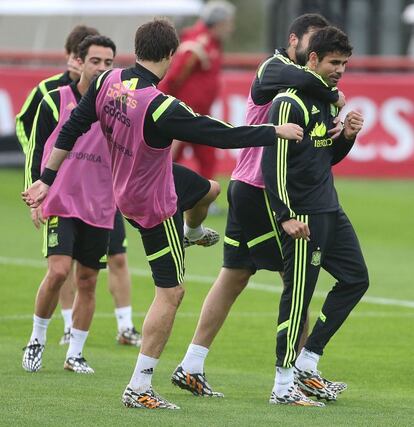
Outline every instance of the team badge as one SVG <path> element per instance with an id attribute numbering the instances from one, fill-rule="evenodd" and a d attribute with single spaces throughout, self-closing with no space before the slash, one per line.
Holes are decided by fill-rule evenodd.
<path id="1" fill-rule="evenodd" d="M 50 247 L 50 248 L 58 246 L 58 234 L 56 233 L 52 233 L 48 235 L 48 247 Z"/>
<path id="2" fill-rule="evenodd" d="M 315 266 L 319 266 L 321 263 L 321 252 L 318 247 L 318 249 L 312 253 L 311 264 Z"/>

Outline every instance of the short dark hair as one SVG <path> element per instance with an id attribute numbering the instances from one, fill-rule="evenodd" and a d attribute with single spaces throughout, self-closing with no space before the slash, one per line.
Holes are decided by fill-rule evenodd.
<path id="1" fill-rule="evenodd" d="M 137 29 L 135 37 L 135 55 L 138 60 L 146 60 L 155 62 L 159 62 L 177 50 L 179 43 L 178 35 L 172 23 L 166 19 L 155 19 L 142 25 Z"/>
<path id="2" fill-rule="evenodd" d="M 78 57 L 84 61 L 88 53 L 90 46 L 94 45 L 111 48 L 115 57 L 116 53 L 116 47 L 113 41 L 109 38 L 105 36 L 97 35 L 92 35 L 86 37 L 80 44 L 78 50 Z"/>
<path id="3" fill-rule="evenodd" d="M 320 29 L 329 26 L 329 23 L 326 18 L 319 14 L 313 13 L 310 13 L 301 15 L 294 20 L 290 26 L 288 31 L 288 35 L 294 33 L 300 40 L 304 34 L 308 32 L 311 28 L 315 28 Z"/>
<path id="4" fill-rule="evenodd" d="M 336 52 L 351 57 L 353 48 L 349 42 L 348 36 L 338 28 L 333 26 L 328 26 L 314 33 L 309 40 L 308 55 L 312 52 L 316 53 L 320 61 L 329 53 Z"/>
<path id="5" fill-rule="evenodd" d="M 78 25 L 70 32 L 66 40 L 65 45 L 65 50 L 69 56 L 73 52 L 76 56 L 78 52 L 78 47 L 84 38 L 91 35 L 98 35 L 100 34 L 98 30 L 94 28 L 83 25 Z"/>

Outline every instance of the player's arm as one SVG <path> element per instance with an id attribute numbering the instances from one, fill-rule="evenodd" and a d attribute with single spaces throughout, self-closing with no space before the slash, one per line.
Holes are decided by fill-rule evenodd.
<path id="1" fill-rule="evenodd" d="M 59 117 L 58 107 L 60 103 L 60 96 L 59 91 L 54 91 L 48 92 L 39 105 L 38 109 L 33 121 L 33 125 L 26 152 L 25 167 L 25 188 L 27 188 L 34 182 L 40 178 L 41 172 L 41 166 L 45 144 L 57 125 Z"/>
<path id="2" fill-rule="evenodd" d="M 71 151 L 76 142 L 79 137 L 89 131 L 93 123 L 97 121 L 98 119 L 96 112 L 96 98 L 103 81 L 105 77 L 108 77 L 106 72 L 91 83 L 86 93 L 82 97 L 78 105 L 72 111 L 69 119 L 63 126 L 59 134 L 55 144 L 55 148 L 60 150 Z M 52 165 L 57 167 L 57 164 Z M 47 166 L 49 169 L 49 164 Z"/>
<path id="3" fill-rule="evenodd" d="M 262 158 L 262 170 L 265 181 L 266 187 L 272 202 L 272 207 L 276 214 L 276 218 L 279 223 L 296 217 L 295 213 L 290 207 L 290 199 L 286 185 L 287 169 L 288 147 L 289 140 L 279 138 L 277 144 L 272 147 L 265 147 Z M 307 123 L 306 122 L 304 111 L 300 105 L 292 99 L 284 96 L 281 93 L 275 100 L 269 113 L 269 121 L 276 125 L 281 125 L 290 121 L 305 127 Z"/>
<path id="4" fill-rule="evenodd" d="M 46 198 L 49 188 L 53 184 L 59 168 L 66 157 L 69 151 L 71 151 L 77 140 L 80 136 L 88 131 L 94 122 L 98 120 L 95 106 L 97 94 L 101 86 L 106 73 L 104 73 L 95 80 L 89 87 L 88 91 L 82 98 L 79 104 L 72 112 L 70 118 L 63 126 L 58 136 L 57 140 L 46 165 L 39 180 L 32 184 L 26 191 L 22 193 L 22 200 L 30 207 L 37 207 Z"/>
<path id="5" fill-rule="evenodd" d="M 279 138 L 276 146 L 270 147 L 265 147 L 262 158 L 262 170 L 267 191 L 277 220 L 287 234 L 294 239 L 298 239 L 302 238 L 308 241 L 310 240 L 310 231 L 308 225 L 296 219 L 295 213 L 291 208 L 289 194 L 287 187 L 287 171 L 288 148 L 289 140 Z M 306 128 L 309 120 L 307 111 L 302 102 L 298 102 L 281 94 L 276 99 L 269 113 L 269 118 L 272 123 L 281 125 L 289 121 L 296 123 Z"/>
<path id="6" fill-rule="evenodd" d="M 338 101 L 339 97 L 337 88 L 331 88 L 326 83 L 318 74 L 310 70 L 306 67 L 301 67 L 280 54 L 278 54 L 263 63 L 259 68 L 257 73 L 257 77 L 260 83 L 259 88 L 265 92 L 267 97 L 274 97 L 282 90 L 289 88 L 294 88 L 317 98 L 325 102 L 336 104 Z"/>
<path id="7" fill-rule="evenodd" d="M 38 85 L 34 88 L 33 88 L 23 105 L 21 111 L 17 114 L 16 119 L 16 134 L 24 152 L 26 153 L 34 121 L 38 107 L 42 100 L 43 95 Z"/>
<path id="8" fill-rule="evenodd" d="M 340 135 L 333 145 L 333 151 L 332 166 L 338 163 L 346 157 L 352 148 L 355 142 L 357 134 L 359 133 L 363 126 L 363 118 L 360 112 L 352 111 L 347 114 L 343 123 L 343 129 Z"/>
<path id="9" fill-rule="evenodd" d="M 292 124 L 285 124 L 281 126 L 264 125 L 260 126 L 248 126 L 234 127 L 230 124 L 214 118 L 196 113 L 184 103 L 172 97 L 166 97 L 159 106 L 152 113 L 152 119 L 160 133 L 168 140 L 176 139 L 196 144 L 200 144 L 225 149 L 272 145 L 276 142 L 277 136 L 283 135 L 298 141 L 302 140 L 303 134 L 302 130 L 299 126 Z"/>

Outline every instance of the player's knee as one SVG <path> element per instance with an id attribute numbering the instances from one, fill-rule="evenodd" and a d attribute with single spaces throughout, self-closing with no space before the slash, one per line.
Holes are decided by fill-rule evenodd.
<path id="1" fill-rule="evenodd" d="M 170 301 L 171 304 L 178 308 L 180 305 L 184 297 L 185 291 L 185 289 L 180 285 L 173 288 L 172 289 Z"/>
<path id="2" fill-rule="evenodd" d="M 123 254 L 117 254 L 108 256 L 108 268 L 114 270 L 121 270 L 125 268 L 126 268 L 126 254 L 122 253 Z"/>
<path id="3" fill-rule="evenodd" d="M 249 270 L 239 270 L 237 274 L 237 280 L 235 280 L 233 284 L 233 288 L 235 292 L 240 293 L 245 289 L 252 274 Z"/>
<path id="4" fill-rule="evenodd" d="M 89 293 L 94 293 L 95 291 L 96 284 L 97 280 L 97 272 L 91 269 L 87 269 L 87 271 L 78 271 L 77 278 L 77 286 L 78 292 Z"/>
<path id="5" fill-rule="evenodd" d="M 209 180 L 210 184 L 210 189 L 206 195 L 200 200 L 200 203 L 204 205 L 208 205 L 215 201 L 220 193 L 221 189 L 220 184 L 217 182 L 213 180 Z"/>
<path id="6" fill-rule="evenodd" d="M 208 180 L 210 181 L 211 188 L 210 189 L 211 197 L 213 197 L 212 201 L 214 201 L 219 195 L 221 191 L 221 189 L 220 184 L 216 181 L 212 180 Z"/>
<path id="7" fill-rule="evenodd" d="M 57 264 L 50 264 L 48 268 L 47 277 L 48 281 L 52 286 L 61 287 L 67 278 L 69 274 L 70 270 L 70 265 L 68 266 L 65 264 L 55 263 Z"/>

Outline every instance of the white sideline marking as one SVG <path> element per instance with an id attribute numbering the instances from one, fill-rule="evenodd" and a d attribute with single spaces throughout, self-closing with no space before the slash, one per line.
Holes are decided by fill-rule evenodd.
<path id="1" fill-rule="evenodd" d="M 369 311 L 363 312 L 352 312 L 349 317 L 362 318 L 414 318 L 414 312 L 383 312 Z M 277 312 L 275 307 L 275 312 L 245 312 L 231 311 L 231 317 L 246 318 L 256 318 L 260 317 L 265 318 L 269 317 L 274 319 L 276 323 Z M 0 316 L 0 322 L 15 321 L 32 321 L 33 315 L 31 314 L 16 314 L 12 315 L 8 315 Z M 199 312 L 192 312 L 178 311 L 176 317 L 181 318 L 198 318 L 200 314 Z M 113 312 L 95 312 L 94 318 L 106 319 L 115 317 Z M 146 312 L 133 312 L 133 315 L 141 318 L 145 317 Z M 320 314 L 316 311 L 312 311 L 311 316 L 315 318 Z M 60 319 L 60 314 L 55 314 L 52 319 Z"/>
<path id="2" fill-rule="evenodd" d="M 380 305 L 401 307 L 414 308 L 414 301 L 408 300 L 402 300 L 371 296 L 364 296 L 361 301 L 365 303 Z M 0 264 L 5 265 L 10 265 L 25 266 L 37 268 L 46 268 L 46 262 L 32 259 L 14 258 L 4 257 L 0 256 Z M 248 289 L 258 290 L 277 294 L 281 294 L 281 285 L 275 285 L 259 283 L 253 281 L 248 284 Z M 211 285 L 215 281 L 215 277 L 195 275 L 188 274 L 186 276 L 186 280 Z M 148 278 L 151 277 L 149 270 L 132 267 L 129 268 L 131 274 L 135 276 Z M 314 291 L 314 297 L 325 298 L 326 296 L 326 292 L 322 292 Z"/>

